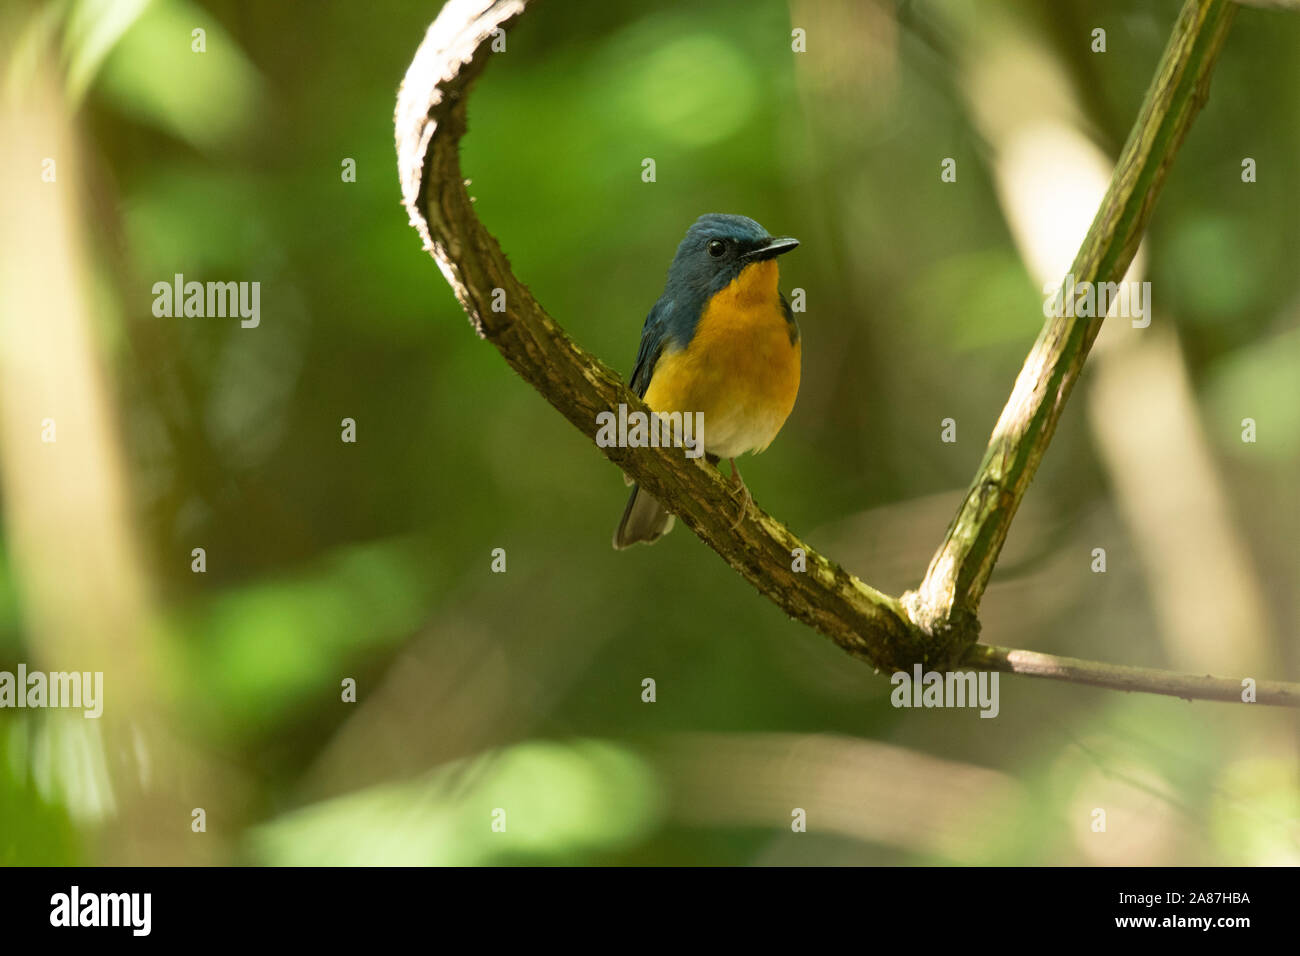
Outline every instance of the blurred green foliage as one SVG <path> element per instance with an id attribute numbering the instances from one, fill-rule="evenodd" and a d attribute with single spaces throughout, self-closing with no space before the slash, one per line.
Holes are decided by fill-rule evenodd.
<path id="1" fill-rule="evenodd" d="M 1085 859 L 1075 813 L 1096 776 L 1141 766 L 1178 824 L 1149 862 L 1296 862 L 1295 728 L 1269 715 L 1006 678 L 1000 718 L 892 710 L 888 683 L 780 614 L 682 527 L 655 547 L 613 555 L 608 540 L 625 495 L 619 473 L 477 338 L 399 207 L 391 126 L 397 86 L 437 4 L 154 2 L 68 4 L 66 65 L 89 160 L 100 329 L 114 386 L 139 533 L 163 610 L 165 695 L 197 747 L 214 749 L 243 786 L 234 858 L 265 863 L 542 863 L 953 862 L 916 844 L 809 834 L 811 850 L 789 848 L 788 815 L 768 827 L 684 824 L 667 809 L 673 775 L 654 756 L 657 740 L 684 732 L 829 734 L 874 739 L 1001 772 L 1023 789 L 1027 810 L 974 862 L 1043 863 Z M 741 212 L 804 244 L 783 262 L 783 288 L 805 287 L 803 394 L 782 436 L 743 472 L 761 504 L 872 583 L 895 591 L 917 582 L 1041 323 L 1041 297 L 1009 236 L 956 62 L 990 22 L 939 3 L 861 4 L 871 44 L 836 37 L 850 72 L 831 72 L 815 28 L 802 66 L 790 50 L 791 9 L 774 0 L 634 5 L 581 2 L 538 4 L 510 35 L 473 95 L 463 164 L 479 211 L 521 277 L 572 336 L 624 375 L 680 234 L 701 212 Z M 1300 17 L 1244 8 L 1229 39 L 1209 104 L 1175 164 L 1146 245 L 1160 313 L 1175 324 L 1208 432 L 1278 622 L 1278 653 L 1295 674 L 1299 451 Z M 1012 531 L 1023 561 L 1000 569 L 985 606 L 1008 609 L 992 642 L 1132 663 L 1162 663 L 1143 575 L 1080 413 L 1071 407 L 1031 494 L 1039 510 Z M 1135 114 L 1178 4 L 1023 0 L 1002 10 L 1074 81 L 1089 134 L 1113 156 Z M 0 714 L 0 862 L 91 862 L 64 806 L 34 788 L 12 716 Z M 150 286 L 173 276 L 261 281 L 263 324 L 154 318 Z M 16 569 L 0 535 L 0 668 L 28 658 Z M 1114 572 L 1098 582 L 1085 555 L 1103 533 Z M 1244 776 L 1274 815 L 1262 821 L 1233 794 Z M 349 737 L 347 723 L 383 694 L 387 715 Z M 1080 556 L 1046 586 L 1034 566 L 1071 552 Z M 495 841 L 488 811 L 510 807 L 511 842 Z M 939 183 L 942 156 L 958 158 L 959 189 Z M 1088 52 L 1091 25 L 1109 29 L 1111 53 Z M 958 415 L 958 444 L 937 441 L 939 419 Z M 1240 443 L 1240 418 L 1260 421 L 1260 444 Z M 1258 160 L 1259 183 L 1239 183 L 1242 155 Z M 359 704 L 340 703 L 341 678 L 358 679 Z M 190 573 L 191 548 L 207 549 L 207 573 Z M 356 419 L 358 443 L 339 442 L 342 418 Z M 488 572 L 495 547 L 507 550 L 508 573 Z M 192 28 L 206 29 L 206 54 L 190 52 Z M 656 159 L 657 182 L 640 181 L 642 158 Z M 657 680 L 657 703 L 641 702 L 644 677 Z M 341 181 L 343 159 L 356 160 L 357 182 Z M 872 533 L 878 547 L 836 548 Z"/>

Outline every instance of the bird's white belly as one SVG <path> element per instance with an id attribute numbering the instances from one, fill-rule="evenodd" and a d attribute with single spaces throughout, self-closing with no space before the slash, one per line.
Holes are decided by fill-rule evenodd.
<path id="1" fill-rule="evenodd" d="M 706 451 L 721 458 L 734 458 L 751 451 L 760 452 L 770 444 L 785 422 L 786 409 L 773 409 L 770 402 L 765 402 L 761 408 L 737 404 L 730 407 L 715 408 L 711 416 L 707 411 L 703 417 L 703 445 Z"/>

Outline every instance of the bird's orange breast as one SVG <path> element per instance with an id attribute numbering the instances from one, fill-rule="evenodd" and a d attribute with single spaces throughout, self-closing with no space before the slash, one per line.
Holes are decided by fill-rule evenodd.
<path id="1" fill-rule="evenodd" d="M 778 269 L 774 259 L 748 265 L 737 279 L 716 294 L 706 305 L 688 346 L 661 355 L 644 398 L 654 411 L 703 412 L 703 438 L 705 450 L 725 458 L 767 448 L 793 409 L 800 382 L 801 348 L 794 326 L 787 319 L 777 287 Z"/>

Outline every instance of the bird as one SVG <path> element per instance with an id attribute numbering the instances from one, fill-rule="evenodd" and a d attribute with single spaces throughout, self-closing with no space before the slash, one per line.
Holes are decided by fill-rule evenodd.
<path id="1" fill-rule="evenodd" d="M 801 334 L 789 302 L 778 288 L 778 257 L 798 247 L 798 239 L 772 236 L 756 220 L 740 215 L 712 213 L 701 216 L 689 227 L 671 262 L 663 293 L 646 317 L 629 385 L 654 412 L 703 413 L 703 450 L 713 466 L 723 458 L 730 460 L 732 485 L 741 504 L 737 528 L 753 501 L 734 460 L 746 452 L 760 453 L 771 444 L 793 409 L 801 380 Z M 653 543 L 673 528 L 674 517 L 660 502 L 634 484 L 613 538 L 614 549 L 621 550 L 639 542 Z"/>

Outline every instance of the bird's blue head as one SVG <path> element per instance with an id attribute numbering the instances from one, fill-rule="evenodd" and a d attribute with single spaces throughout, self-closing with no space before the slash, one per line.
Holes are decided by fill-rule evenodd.
<path id="1" fill-rule="evenodd" d="M 701 216 L 688 230 L 677 250 L 669 271 L 666 293 L 676 298 L 694 300 L 702 303 L 735 280 L 747 266 L 776 257 L 797 247 L 798 240 L 787 237 L 773 237 L 756 221 L 744 216 L 713 213 Z"/>

